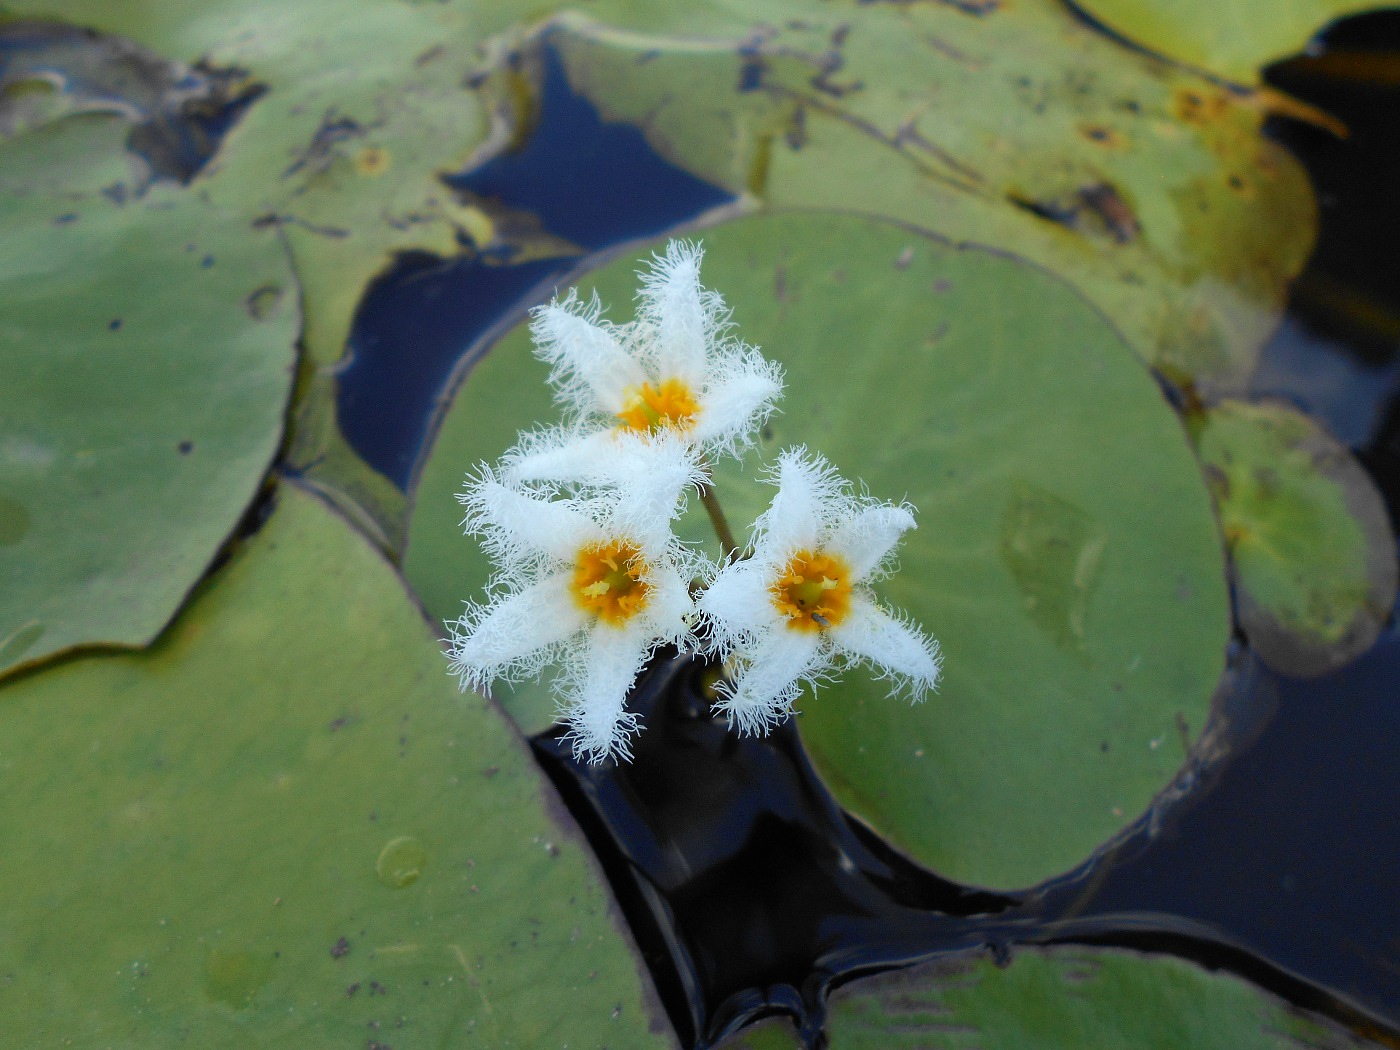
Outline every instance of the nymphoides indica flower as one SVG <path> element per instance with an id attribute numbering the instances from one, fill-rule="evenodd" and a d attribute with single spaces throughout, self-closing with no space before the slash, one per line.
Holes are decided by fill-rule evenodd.
<path id="1" fill-rule="evenodd" d="M 535 311 L 531 328 L 538 355 L 553 367 L 550 378 L 567 413 L 565 426 L 527 435 L 505 460 L 506 474 L 520 481 L 574 481 L 589 475 L 621 436 L 672 433 L 704 455 L 733 454 L 752 443 L 752 435 L 770 413 L 782 389 L 782 370 L 735 337 L 721 296 L 700 286 L 701 247 L 674 240 L 643 275 L 636 320 L 620 327 L 602 319 L 598 299 L 582 302 L 574 292 Z"/>
<path id="2" fill-rule="evenodd" d="M 749 557 L 725 565 L 698 599 L 707 645 L 731 665 L 729 681 L 720 684 L 717 707 L 741 733 L 762 733 L 787 717 L 804 682 L 815 682 L 829 675 L 836 663 L 866 663 L 918 699 L 937 684 L 940 667 L 939 645 L 906 619 L 883 609 L 867 586 L 882 575 L 901 535 L 916 525 L 910 508 L 858 497 L 822 458 L 798 449 L 782 453 L 773 475 L 779 489 L 770 507 L 755 522 Z"/>
<path id="3" fill-rule="evenodd" d="M 499 566 L 488 603 L 469 603 L 462 618 L 450 626 L 450 666 L 463 685 L 483 689 L 495 680 L 519 680 L 557 663 L 556 694 L 577 756 L 599 761 L 610 755 L 629 757 L 629 740 L 638 728 L 638 717 L 625 709 L 626 699 L 644 662 L 659 645 L 689 645 L 694 608 L 688 582 L 702 568 L 674 537 L 670 526 L 686 491 L 703 479 L 689 449 L 682 441 L 621 442 L 608 459 L 607 484 L 563 499 L 507 483 L 483 466 L 459 498 L 467 509 L 466 528 L 479 535 Z"/>

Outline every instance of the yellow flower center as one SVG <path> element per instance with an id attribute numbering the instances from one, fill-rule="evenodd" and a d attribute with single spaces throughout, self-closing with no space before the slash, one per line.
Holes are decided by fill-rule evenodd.
<path id="1" fill-rule="evenodd" d="M 780 614 L 786 617 L 790 628 L 805 631 L 820 631 L 838 625 L 849 613 L 851 592 L 850 569 L 841 559 L 819 551 L 803 550 L 794 555 L 770 587 L 772 599 Z"/>
<path id="2" fill-rule="evenodd" d="M 646 581 L 649 568 L 638 547 L 628 540 L 618 539 L 600 543 L 593 543 L 581 548 L 578 554 L 572 582 L 572 593 L 579 607 L 610 625 L 620 625 L 645 608 L 650 595 L 651 585 Z"/>
<path id="3" fill-rule="evenodd" d="M 623 429 L 653 433 L 664 428 L 684 430 L 692 426 L 699 411 L 699 405 L 688 386 L 679 379 L 667 379 L 656 385 L 645 383 L 640 387 L 629 390 L 623 409 L 616 414 Z"/>

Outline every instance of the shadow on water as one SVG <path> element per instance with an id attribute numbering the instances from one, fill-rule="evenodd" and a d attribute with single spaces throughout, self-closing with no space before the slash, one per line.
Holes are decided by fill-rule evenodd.
<path id="1" fill-rule="evenodd" d="M 446 259 L 424 253 L 407 253 L 367 291 L 353 324 L 348 361 L 338 377 L 337 413 L 343 435 L 363 460 L 407 490 L 450 378 L 471 348 L 485 349 L 480 336 L 496 322 L 550 297 L 558 280 L 576 265 L 576 258 L 566 257 L 512 264 L 509 255 L 469 251 Z M 593 104 L 571 90 L 560 61 L 552 49 L 544 47 L 538 124 L 521 147 L 443 181 L 454 190 L 539 217 L 545 229 L 589 251 L 666 231 L 734 198 L 728 193 L 669 164 L 652 151 L 641 132 L 631 125 L 603 122 Z"/>
<path id="2" fill-rule="evenodd" d="M 708 717 L 703 665 L 671 657 L 652 664 L 632 701 L 648 722 L 631 765 L 580 766 L 553 735 L 536 738 L 534 749 L 598 851 L 684 1043 L 703 1047 L 765 1012 L 790 1013 L 811 1045 L 819 1045 L 827 991 L 850 977 L 951 952 L 1067 941 L 1115 944 L 1182 955 L 1235 972 L 1395 1046 L 1400 1023 L 1399 855 L 1393 845 L 1400 793 L 1394 757 L 1400 750 L 1400 633 L 1392 624 L 1369 654 L 1325 678 L 1305 682 L 1275 674 L 1239 648 L 1221 702 L 1228 757 L 1182 802 L 1131 830 L 1107 853 L 1064 878 L 1015 899 L 956 886 L 909 863 L 837 807 L 809 766 L 791 723 L 766 740 L 738 739 Z M 1318 249 L 1292 295 L 1288 319 L 1264 352 L 1252 393 L 1288 398 L 1318 417 L 1359 452 L 1400 517 L 1400 284 L 1392 257 L 1400 236 L 1400 196 L 1376 192 L 1400 180 L 1400 148 L 1391 129 L 1400 99 L 1400 14 L 1340 23 L 1317 52 L 1271 68 L 1271 83 L 1340 117 L 1352 131 L 1344 141 L 1309 125 L 1275 118 L 1269 130 L 1304 160 L 1320 193 L 1322 228 Z M 468 255 L 448 260 L 408 255 L 369 291 L 355 324 L 353 360 L 341 377 L 340 412 L 345 434 L 362 456 L 401 485 L 408 483 L 450 375 L 489 344 L 493 326 L 546 295 L 572 258 L 511 266 L 508 259 Z M 730 198 L 661 162 L 631 127 L 602 123 L 592 105 L 571 93 L 558 62 L 547 50 L 540 122 L 522 149 L 448 181 L 453 187 L 540 216 L 547 231 L 589 250 L 671 228 Z"/>
<path id="3" fill-rule="evenodd" d="M 803 1035 L 813 1041 L 823 1025 L 826 995 L 835 979 L 997 942 L 1005 935 L 996 917 L 1018 903 L 1014 897 L 965 889 L 911 864 L 838 808 L 809 765 L 791 721 L 766 738 L 738 737 L 711 715 L 703 682 L 714 670 L 703 662 L 675 656 L 655 660 L 628 701 L 646 722 L 631 763 L 578 764 L 557 733 L 535 739 L 536 753 L 597 846 L 684 1043 L 704 1046 L 753 1017 L 779 1009 L 799 1019 Z"/>

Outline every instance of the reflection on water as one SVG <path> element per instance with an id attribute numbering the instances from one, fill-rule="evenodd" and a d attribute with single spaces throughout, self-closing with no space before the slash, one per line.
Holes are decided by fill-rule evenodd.
<path id="1" fill-rule="evenodd" d="M 510 265 L 510 257 L 469 251 L 446 260 L 422 253 L 406 254 L 366 292 L 353 326 L 347 362 L 338 378 L 337 416 L 345 438 L 361 457 L 400 487 L 407 490 L 451 375 L 485 348 L 498 322 L 548 298 L 577 261 L 569 256 Z M 476 198 L 538 216 L 545 229 L 589 252 L 633 238 L 658 234 L 732 199 L 729 194 L 670 165 L 651 150 L 640 131 L 629 125 L 604 123 L 591 103 L 571 91 L 555 52 L 545 47 L 540 116 L 534 132 L 517 152 L 502 154 L 467 173 L 445 179 L 449 186 Z"/>

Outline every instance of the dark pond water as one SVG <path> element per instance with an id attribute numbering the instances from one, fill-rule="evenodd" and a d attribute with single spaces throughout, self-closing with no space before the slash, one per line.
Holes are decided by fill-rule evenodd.
<path id="1" fill-rule="evenodd" d="M 790 726 L 766 740 L 739 740 L 709 719 L 696 682 L 703 669 L 686 661 L 659 660 L 637 691 L 649 727 L 630 766 L 579 767 L 546 735 L 535 750 L 599 851 L 682 1038 L 704 1047 L 754 1015 L 787 1011 L 816 1040 L 827 989 L 853 975 L 971 947 L 1078 940 L 1176 952 L 1238 973 L 1400 1046 L 1400 828 L 1400 703 L 1400 632 L 1392 623 L 1370 653 L 1326 678 L 1303 682 L 1274 674 L 1238 645 L 1220 703 L 1230 722 L 1230 754 L 1180 802 L 1133 829 L 1115 849 L 1061 880 L 1015 899 L 958 887 L 906 862 L 842 814 L 812 773 Z M 1274 119 L 1269 131 L 1304 159 L 1319 193 L 1323 228 L 1316 253 L 1293 293 L 1287 320 L 1265 351 L 1254 392 L 1288 398 L 1319 417 L 1356 449 L 1400 517 L 1400 270 L 1400 138 L 1400 14 L 1341 23 L 1311 54 L 1272 68 L 1271 82 L 1343 119 L 1352 132 L 1345 140 L 1302 122 Z M 367 460 L 402 486 L 409 486 L 453 370 L 525 307 L 547 296 L 572 259 L 512 266 L 509 259 L 409 257 L 366 295 L 352 338 L 354 357 L 340 378 L 340 417 L 346 437 Z M 455 180 L 457 187 L 539 215 L 545 228 L 590 250 L 675 227 L 725 199 L 724 193 L 666 165 L 632 128 L 602 123 L 588 101 L 571 94 L 556 65 L 548 75 L 538 127 L 523 148 Z"/>

